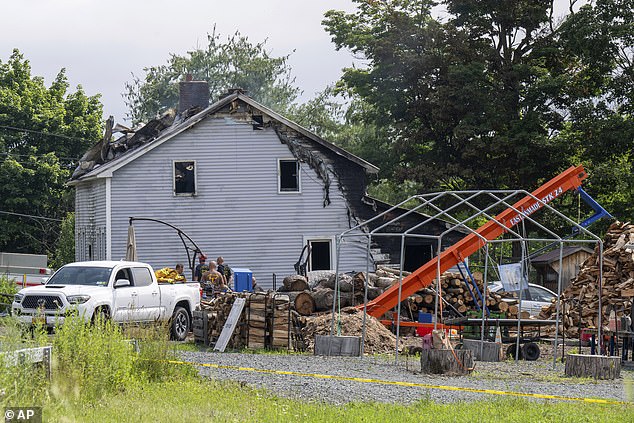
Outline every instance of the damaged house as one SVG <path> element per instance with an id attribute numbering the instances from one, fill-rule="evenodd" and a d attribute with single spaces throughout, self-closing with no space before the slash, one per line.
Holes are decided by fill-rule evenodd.
<path id="1" fill-rule="evenodd" d="M 142 217 L 162 220 L 178 227 L 188 234 L 211 260 L 221 255 L 233 267 L 250 268 L 263 288 L 271 287 L 274 273 L 279 277 L 292 273 L 304 245 L 311 244 L 312 252 L 307 263 L 308 271 L 335 268 L 335 236 L 383 211 L 389 206 L 366 196 L 367 178 L 377 174 L 378 168 L 330 143 L 255 101 L 237 88 L 210 106 L 207 82 L 187 80 L 180 83 L 180 102 L 178 112 L 172 110 L 134 131 L 108 122 L 103 141 L 95 145 L 84 155 L 70 182 L 76 191 L 76 260 L 124 259 L 126 252 L 129 217 Z M 138 259 L 159 268 L 187 262 L 187 255 L 176 232 L 165 226 L 150 222 L 135 222 Z M 342 249 L 339 269 L 343 271 L 366 270 L 366 239 L 359 238 L 357 242 L 347 242 Z M 406 267 L 415 268 L 431 257 L 433 246 L 429 240 L 417 242 L 413 239 L 406 247 Z M 371 246 L 374 263 L 399 262 L 400 239 Z M 446 223 L 438 221 L 425 226 L 424 232 L 437 234 L 446 230 Z"/>

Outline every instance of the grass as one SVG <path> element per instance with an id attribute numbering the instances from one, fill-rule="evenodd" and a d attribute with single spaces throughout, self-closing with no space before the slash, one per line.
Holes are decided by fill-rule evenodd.
<path id="1" fill-rule="evenodd" d="M 197 422 L 201 421 L 274 422 L 300 421 L 305 422 L 427 422 L 486 422 L 496 420 L 511 422 L 634 421 L 634 406 L 585 404 L 576 402 L 544 402 L 513 398 L 492 398 L 485 401 L 444 404 L 425 399 L 411 405 L 375 403 L 352 403 L 342 406 L 277 397 L 269 391 L 253 388 L 236 382 L 202 379 L 194 367 L 168 364 L 166 360 L 175 358 L 178 351 L 198 351 L 199 347 L 191 343 L 176 344 L 169 342 L 167 327 L 123 327 L 106 323 L 87 325 L 80 319 L 67 319 L 63 327 L 51 338 L 44 331 L 24 332 L 17 322 L 10 318 L 1 320 L 0 341 L 4 347 L 10 346 L 14 348 L 53 342 L 55 357 L 52 382 L 45 380 L 42 370 L 23 366 L 10 366 L 0 362 L 0 407 L 9 405 L 42 406 L 44 410 L 44 421 L 81 422 L 113 421 L 122 422 Z M 136 353 L 129 341 L 130 337 L 139 340 L 140 352 Z M 420 389 L 421 398 L 426 398 L 428 390 Z"/>
<path id="2" fill-rule="evenodd" d="M 506 422 L 634 422 L 634 407 L 550 402 L 533 402 L 522 399 L 501 399 L 486 401 L 441 404 L 425 399 L 411 405 L 372 403 L 354 403 L 338 406 L 314 402 L 306 402 L 277 397 L 263 390 L 253 389 L 236 383 L 190 379 L 164 382 L 136 388 L 129 392 L 108 397 L 96 403 L 61 402 L 45 408 L 45 421 L 115 421 L 119 422 L 164 421 L 195 422 L 205 421 L 224 422 L 284 422 L 291 421 L 314 422 L 433 422 L 485 422 L 502 420 Z"/>

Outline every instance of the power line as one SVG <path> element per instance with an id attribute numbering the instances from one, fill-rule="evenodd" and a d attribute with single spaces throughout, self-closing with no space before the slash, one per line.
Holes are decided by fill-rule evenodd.
<path id="1" fill-rule="evenodd" d="M 62 222 L 62 219 L 51 218 L 42 216 L 37 216 L 33 215 L 10 212 L 0 210 L 0 214 L 4 214 L 30 218 L 37 219 L 52 221 Z"/>
<path id="2" fill-rule="evenodd" d="M 20 128 L 4 125 L 0 125 L 0 129 L 4 129 L 11 130 L 19 132 L 23 132 L 56 137 L 79 141 L 90 141 L 90 140 L 59 134 L 34 130 L 24 128 Z"/>

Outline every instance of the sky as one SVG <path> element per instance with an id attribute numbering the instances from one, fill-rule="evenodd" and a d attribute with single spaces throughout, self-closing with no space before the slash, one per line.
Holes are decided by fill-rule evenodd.
<path id="1" fill-rule="evenodd" d="M 189 50 L 206 45 L 206 34 L 212 31 L 214 24 L 218 33 L 225 37 L 239 31 L 254 43 L 267 40 L 266 45 L 274 56 L 291 55 L 289 61 L 297 84 L 304 93 L 299 100 L 307 100 L 340 77 L 342 68 L 351 65 L 354 59 L 348 51 L 336 51 L 333 43 L 321 24 L 325 12 L 331 9 L 354 11 L 352 0 L 242 0 L 238 1 L 190 0 L 185 2 L 158 0 L 3 0 L 0 30 L 0 60 L 6 61 L 14 48 L 18 48 L 31 63 L 33 75 L 43 76 L 48 86 L 61 68 L 65 68 L 72 88 L 81 84 L 88 95 L 101 93 L 105 116 L 113 115 L 116 122 L 125 122 L 126 107 L 122 95 L 125 83 L 132 80 L 132 74 L 143 77 L 143 67 L 165 64 L 170 53 L 184 54 Z"/>

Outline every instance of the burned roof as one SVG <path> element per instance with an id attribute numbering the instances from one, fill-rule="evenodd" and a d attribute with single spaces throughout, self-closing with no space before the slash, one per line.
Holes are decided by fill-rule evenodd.
<path id="1" fill-rule="evenodd" d="M 172 108 L 160 116 L 135 129 L 128 128 L 119 124 L 115 125 L 112 116 L 108 119 L 103 139 L 90 148 L 82 157 L 71 178 L 70 185 L 74 185 L 80 181 L 101 175 L 107 176 L 115 170 L 142 155 L 176 135 L 204 120 L 208 116 L 224 110 L 230 113 L 238 112 L 246 106 L 250 111 L 253 125 L 263 125 L 262 116 L 266 116 L 268 122 L 274 122 L 287 128 L 340 156 L 362 167 L 367 173 L 374 174 L 378 172 L 378 168 L 370 163 L 325 140 L 313 133 L 252 99 L 241 90 L 234 90 L 231 94 L 227 95 L 206 108 L 194 107 L 177 114 Z M 114 134 L 120 134 L 117 139 L 112 140 Z"/>

